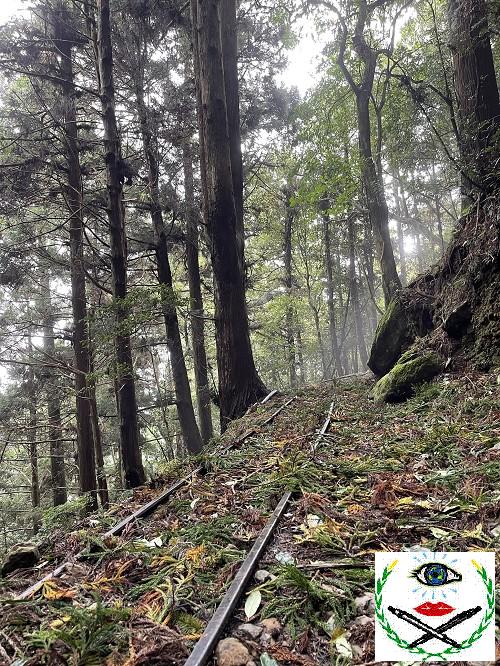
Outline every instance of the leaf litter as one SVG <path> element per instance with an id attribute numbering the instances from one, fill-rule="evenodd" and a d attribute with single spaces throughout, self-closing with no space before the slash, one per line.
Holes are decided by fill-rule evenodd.
<path id="1" fill-rule="evenodd" d="M 450 377 L 420 389 L 415 397 L 401 405 L 377 406 L 369 399 L 369 384 L 354 378 L 302 389 L 293 402 L 269 423 L 268 419 L 285 400 L 277 395 L 233 424 L 221 440 L 213 444 L 209 454 L 233 444 L 224 454 L 204 456 L 205 475 L 197 475 L 152 516 L 129 526 L 121 536 L 102 539 L 102 532 L 199 464 L 199 460 L 175 462 L 151 487 L 133 493 L 106 513 L 84 519 L 70 532 L 58 529 L 41 545 L 45 567 L 15 572 L 0 583 L 4 601 L 0 621 L 0 664 L 105 664 L 109 666 L 182 665 L 223 596 L 239 566 L 285 489 L 298 492 L 259 565 L 259 571 L 226 633 L 233 636 L 241 624 L 275 618 L 280 629 L 270 635 L 265 629 L 258 640 L 242 638 L 256 664 L 368 664 L 374 661 L 373 558 L 377 550 L 494 550 L 500 542 L 500 389 L 494 375 L 477 375 Z M 73 562 L 60 578 L 46 582 L 32 598 L 20 604 L 12 598 L 68 557 Z M 329 430 L 313 446 L 334 396 Z"/>

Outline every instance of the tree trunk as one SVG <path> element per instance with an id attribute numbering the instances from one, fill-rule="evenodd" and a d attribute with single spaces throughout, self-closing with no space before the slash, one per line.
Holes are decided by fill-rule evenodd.
<path id="1" fill-rule="evenodd" d="M 83 242 L 83 204 L 81 171 L 78 147 L 78 136 L 72 56 L 72 42 L 64 37 L 65 26 L 58 24 L 57 32 L 64 33 L 54 42 L 61 56 L 61 72 L 64 109 L 64 126 L 65 154 L 68 170 L 65 198 L 69 213 L 70 233 L 71 292 L 73 323 L 73 343 L 75 374 L 76 410 L 78 461 L 80 489 L 82 493 L 90 493 L 92 508 L 97 510 L 96 497 L 96 478 L 94 444 L 91 425 L 90 398 L 87 378 L 90 368 L 87 321 L 87 308 Z"/>
<path id="2" fill-rule="evenodd" d="M 305 385 L 307 381 L 305 362 L 304 358 L 302 336 L 300 324 L 297 319 L 296 324 L 297 353 L 298 365 L 300 380 L 300 385 Z"/>
<path id="3" fill-rule="evenodd" d="M 363 369 L 366 369 L 368 358 L 364 338 L 363 328 L 356 271 L 355 252 L 355 229 L 353 216 L 350 215 L 348 222 L 349 258 L 349 265 L 350 287 L 353 316 L 353 337 L 356 341 L 360 359 Z"/>
<path id="4" fill-rule="evenodd" d="M 109 0 L 98 0 L 98 25 L 97 46 L 99 62 L 100 90 L 104 131 L 104 143 L 108 199 L 107 204 L 107 212 L 110 228 L 111 266 L 116 328 L 115 340 L 116 369 L 118 388 L 118 412 L 124 484 L 129 488 L 141 485 L 146 481 L 139 444 L 135 382 L 128 320 L 129 308 L 126 301 L 127 293 L 127 252 L 125 228 L 125 214 L 123 204 L 123 164 L 115 111 L 115 96 L 113 76 L 113 64 Z"/>
<path id="5" fill-rule="evenodd" d="M 33 513 L 33 533 L 37 534 L 41 526 L 40 505 L 40 495 L 37 442 L 37 402 L 35 388 L 34 384 L 35 378 L 34 368 L 31 364 L 28 368 L 27 393 L 29 406 L 28 435 L 28 444 L 31 474 L 31 501 Z M 31 331 L 28 332 L 28 351 L 30 362 L 32 357 L 32 348 Z"/>
<path id="6" fill-rule="evenodd" d="M 60 388 L 56 373 L 47 367 L 45 371 L 46 381 L 45 388 L 47 409 L 48 437 L 50 444 L 51 476 L 51 481 L 53 493 L 53 505 L 57 506 L 66 503 L 67 497 L 64 458 L 64 448 L 61 417 L 60 398 Z M 42 324 L 43 332 L 43 347 L 46 357 L 49 362 L 56 358 L 54 335 L 54 320 L 52 309 L 49 277 L 43 279 L 43 288 L 45 293 L 43 297 L 43 320 Z"/>
<path id="7" fill-rule="evenodd" d="M 401 218 L 403 213 L 399 191 L 399 182 L 397 174 L 393 174 L 393 188 L 396 210 L 397 232 L 399 256 L 399 264 L 402 286 L 406 286 L 407 282 L 407 271 L 406 254 L 404 244 L 404 233 Z"/>
<path id="8" fill-rule="evenodd" d="M 290 203 L 291 190 L 287 187 L 285 192 L 286 200 L 286 211 L 284 223 L 283 243 L 284 261 L 284 277 L 283 282 L 286 292 L 287 300 L 285 318 L 287 357 L 289 372 L 289 381 L 292 388 L 297 387 L 296 356 L 294 331 L 295 317 L 293 299 L 292 251 L 292 231 L 294 216 L 294 212 Z"/>
<path id="9" fill-rule="evenodd" d="M 330 217 L 327 211 L 329 203 L 330 202 L 326 201 L 326 209 L 323 203 L 321 209 L 323 228 L 324 256 L 325 265 L 327 297 L 329 333 L 330 351 L 330 367 L 334 364 L 337 374 L 342 375 L 344 371 L 342 365 L 339 348 L 336 324 L 333 270 L 333 262 L 331 248 L 331 238 Z"/>
<path id="10" fill-rule="evenodd" d="M 364 91 L 358 91 L 356 96 L 358 123 L 358 131 L 359 149 L 361 160 L 362 177 L 366 200 L 371 222 L 374 229 L 381 270 L 383 291 L 386 306 L 392 298 L 402 287 L 397 271 L 388 225 L 389 215 L 383 184 L 377 173 L 372 154 L 369 106 L 370 98 Z"/>
<path id="11" fill-rule="evenodd" d="M 245 298 L 245 287 L 238 240 L 238 224 L 231 166 L 230 142 L 227 116 L 220 22 L 220 0 L 197 0 L 197 22 L 194 26 L 194 39 L 199 46 L 194 50 L 199 52 L 199 80 L 201 103 L 201 130 L 204 153 L 201 160 L 202 168 L 205 168 L 206 198 L 204 210 L 209 238 L 215 286 L 215 310 L 219 396 L 222 430 L 226 429 L 228 421 L 243 414 L 248 407 L 266 394 L 266 389 L 256 371 L 250 341 L 248 315 Z"/>
<path id="12" fill-rule="evenodd" d="M 243 169 L 241 143 L 241 132 L 239 98 L 238 57 L 238 36 L 236 0 L 221 0 L 220 8 L 221 30 L 221 38 L 223 59 L 225 94 L 230 147 L 231 167 L 236 213 L 236 234 L 238 249 L 243 272 L 245 275 L 244 248 L 244 228 L 243 217 L 244 213 L 243 192 Z"/>
<path id="13" fill-rule="evenodd" d="M 95 454 L 96 462 L 96 471 L 98 491 L 102 507 L 106 510 L 109 506 L 109 493 L 104 464 L 104 457 L 101 428 L 100 428 L 97 404 L 95 379 L 88 382 L 89 395 L 90 415 Z M 92 332 L 89 324 L 88 329 L 88 341 L 90 369 L 91 377 L 94 373 L 94 366 L 93 362 L 94 354 L 94 350 L 92 340 Z"/>
<path id="14" fill-rule="evenodd" d="M 204 314 L 199 261 L 198 211 L 195 205 L 192 153 L 189 144 L 185 143 L 183 147 L 183 157 L 184 183 L 187 219 L 186 258 L 190 297 L 190 320 L 191 324 L 195 379 L 196 385 L 198 413 L 202 440 L 206 444 L 213 436 L 213 429 L 207 359 L 205 345 Z"/>
<path id="15" fill-rule="evenodd" d="M 158 281 L 165 291 L 162 295 L 162 307 L 165 324 L 166 334 L 172 369 L 178 417 L 185 446 L 190 453 L 197 454 L 202 450 L 202 439 L 196 422 L 180 333 L 170 264 L 168 252 L 167 237 L 160 201 L 159 188 L 159 181 L 158 158 L 153 145 L 153 140 L 148 113 L 144 100 L 143 77 L 139 76 L 136 82 L 136 97 L 142 137 L 143 149 L 147 167 L 151 217 L 155 239 L 155 249 L 158 274 Z"/>
<path id="16" fill-rule="evenodd" d="M 469 198 L 475 191 L 492 191 L 500 181 L 497 166 L 500 142 L 498 131 L 500 127 L 500 102 L 489 32 L 486 0 L 448 0 L 448 8 L 451 48 L 453 56 L 455 92 L 457 96 L 460 131 L 459 146 L 463 170 L 462 179 L 462 193 Z"/>

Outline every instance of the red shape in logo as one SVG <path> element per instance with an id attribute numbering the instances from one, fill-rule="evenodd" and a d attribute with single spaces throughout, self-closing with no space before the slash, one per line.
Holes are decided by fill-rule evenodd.
<path id="1" fill-rule="evenodd" d="M 447 604 L 443 602 L 435 603 L 430 602 L 426 602 L 413 609 L 420 614 L 426 616 L 441 616 L 446 615 L 450 613 L 456 609 Z"/>

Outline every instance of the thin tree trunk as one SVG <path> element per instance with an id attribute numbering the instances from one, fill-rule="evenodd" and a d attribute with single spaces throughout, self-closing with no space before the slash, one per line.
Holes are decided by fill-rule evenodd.
<path id="1" fill-rule="evenodd" d="M 29 418 L 28 425 L 29 429 L 28 436 L 28 445 L 30 462 L 31 478 L 31 501 L 33 513 L 33 533 L 37 534 L 41 526 L 40 505 L 40 494 L 37 443 L 37 402 L 35 388 L 34 384 L 35 380 L 34 368 L 31 364 L 28 368 L 27 393 L 29 405 Z M 31 331 L 28 332 L 28 351 L 30 362 L 32 355 L 32 348 Z"/>
<path id="2" fill-rule="evenodd" d="M 354 217 L 350 215 L 348 222 L 349 258 L 349 266 L 350 286 L 353 315 L 353 321 L 354 327 L 353 336 L 356 341 L 360 359 L 363 368 L 366 368 L 368 358 L 364 338 L 362 320 L 356 271 L 355 252 L 355 236 Z"/>
<path id="3" fill-rule="evenodd" d="M 358 130 L 359 148 L 361 160 L 362 178 L 371 222 L 374 230 L 382 277 L 382 283 L 385 301 L 387 306 L 391 299 L 402 287 L 397 270 L 389 230 L 389 213 L 383 185 L 377 173 L 372 154 L 369 106 L 369 96 L 363 92 L 359 92 L 356 96 L 358 120 Z"/>
<path id="4" fill-rule="evenodd" d="M 238 224 L 231 166 L 230 142 L 227 114 L 221 36 L 220 12 L 221 0 L 198 0 L 196 7 L 196 22 L 194 26 L 195 53 L 199 55 L 199 84 L 201 101 L 200 118 L 201 122 L 200 133 L 203 137 L 201 165 L 205 170 L 205 212 L 215 283 L 215 310 L 219 396 L 222 431 L 227 427 L 228 421 L 242 415 L 248 407 L 266 394 L 266 389 L 256 370 L 251 347 L 247 307 L 245 297 L 245 283 L 238 240 Z"/>
<path id="5" fill-rule="evenodd" d="M 287 356 L 290 386 L 293 388 L 297 386 L 296 358 L 295 339 L 294 334 L 295 323 L 293 295 L 292 254 L 292 232 L 294 217 L 294 212 L 290 203 L 290 199 L 292 192 L 290 188 L 285 188 L 286 203 L 285 206 L 285 216 L 283 232 L 284 275 L 283 283 L 286 291 L 287 301 L 286 305 L 285 320 Z"/>
<path id="6" fill-rule="evenodd" d="M 109 494 L 107 481 L 105 471 L 105 467 L 101 428 L 100 428 L 97 404 L 95 379 L 88 382 L 89 397 L 90 415 L 95 454 L 96 462 L 96 473 L 99 497 L 103 508 L 107 509 L 109 506 Z M 90 369 L 91 376 L 94 376 L 94 366 L 93 362 L 94 354 L 94 350 L 92 340 L 92 333 L 90 324 L 87 329 L 88 333 L 88 342 Z"/>
<path id="7" fill-rule="evenodd" d="M 199 261 L 198 211 L 195 205 L 194 190 L 193 163 L 190 145 L 184 142 L 183 151 L 184 184 L 187 219 L 186 258 L 190 297 L 190 315 L 195 377 L 197 397 L 198 415 L 202 440 L 206 444 L 213 436 L 213 429 L 207 359 L 205 345 L 204 314 Z"/>
<path id="8" fill-rule="evenodd" d="M 136 393 L 130 337 L 128 330 L 128 321 L 129 307 L 126 302 L 127 292 L 127 250 L 125 228 L 125 213 L 123 203 L 123 163 L 115 111 L 115 100 L 109 0 L 98 0 L 98 22 L 97 47 L 99 62 L 100 91 L 104 132 L 104 143 L 108 199 L 107 212 L 110 228 L 111 265 L 116 329 L 115 338 L 116 369 L 118 389 L 118 411 L 123 472 L 126 487 L 136 487 L 146 482 L 139 442 Z"/>
<path id="9" fill-rule="evenodd" d="M 202 448 L 202 439 L 196 422 L 180 333 L 170 264 L 168 252 L 167 237 L 160 201 L 158 160 L 154 147 L 150 121 L 144 99 L 143 79 L 139 70 L 136 82 L 136 95 L 137 107 L 141 130 L 144 156 L 147 164 L 151 217 L 155 239 L 155 249 L 159 283 L 164 289 L 162 307 L 165 324 L 167 342 L 171 361 L 178 417 L 185 446 L 190 453 L 199 453 Z"/>
<path id="10" fill-rule="evenodd" d="M 81 170 L 78 147 L 78 136 L 72 56 L 72 43 L 66 36 L 67 28 L 62 18 L 58 23 L 55 43 L 61 55 L 61 76 L 63 83 L 65 155 L 68 169 L 67 184 L 65 198 L 69 213 L 70 233 L 71 292 L 73 322 L 73 343 L 75 374 L 77 441 L 78 453 L 79 483 L 81 493 L 90 493 L 91 508 L 96 510 L 96 478 L 94 444 L 91 424 L 90 397 L 87 379 L 90 368 L 87 323 L 87 305 L 83 243 L 83 203 Z"/>
<path id="11" fill-rule="evenodd" d="M 300 325 L 297 319 L 295 327 L 297 344 L 298 370 L 299 368 L 300 384 L 305 385 L 307 381 L 306 370 L 303 349 L 302 335 Z"/>
<path id="12" fill-rule="evenodd" d="M 46 381 L 45 390 L 47 407 L 48 439 L 50 443 L 51 475 L 51 482 L 53 494 L 53 505 L 57 506 L 65 503 L 67 499 L 64 457 L 64 448 L 61 417 L 60 398 L 60 386 L 56 375 L 50 368 L 45 368 Z M 54 320 L 52 309 L 50 286 L 49 278 L 47 276 L 43 281 L 43 288 L 45 293 L 42 300 L 43 304 L 43 348 L 47 359 L 56 359 L 54 335 Z"/>
<path id="13" fill-rule="evenodd" d="M 399 180 L 397 174 L 393 173 L 393 190 L 396 208 L 397 234 L 398 240 L 399 260 L 399 264 L 402 286 L 406 286 L 407 282 L 407 271 L 406 254 L 404 244 L 404 233 L 401 218 L 403 214 L 399 190 Z"/>
<path id="14" fill-rule="evenodd" d="M 331 248 L 331 238 L 330 217 L 327 211 L 329 203 L 327 199 L 320 207 L 322 216 L 323 228 L 324 255 L 326 278 L 327 297 L 329 332 L 330 352 L 331 359 L 335 365 L 335 369 L 338 375 L 343 375 L 343 370 L 342 363 L 339 350 L 335 312 L 334 282 L 333 277 L 333 262 Z"/>

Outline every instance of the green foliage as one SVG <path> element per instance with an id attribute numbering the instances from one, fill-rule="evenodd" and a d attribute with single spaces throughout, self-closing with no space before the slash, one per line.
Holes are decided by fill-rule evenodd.
<path id="1" fill-rule="evenodd" d="M 130 611 L 121 608 L 105 607 L 97 596 L 94 603 L 85 609 L 66 605 L 58 613 L 59 617 L 26 637 L 27 645 L 35 649 L 40 649 L 49 654 L 55 643 L 62 643 L 64 647 L 69 653 L 69 665 L 74 666 L 98 666 L 103 663 L 103 659 L 116 648 L 123 648 L 127 641 L 127 633 L 121 623 L 130 616 Z M 40 663 L 50 663 L 48 660 Z"/>
<path id="2" fill-rule="evenodd" d="M 49 532 L 56 529 L 63 529 L 70 532 L 75 526 L 90 509 L 90 500 L 88 495 L 83 495 L 61 505 L 47 509 L 43 514 L 43 529 Z"/>

